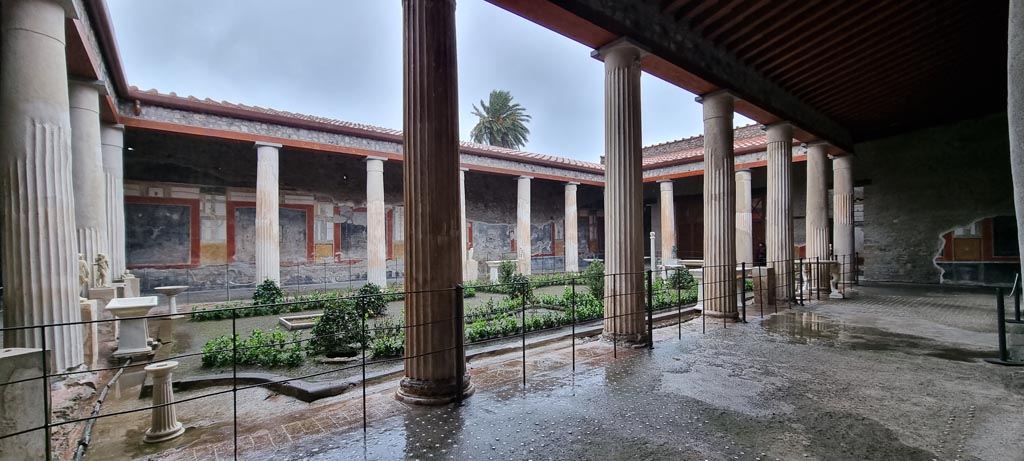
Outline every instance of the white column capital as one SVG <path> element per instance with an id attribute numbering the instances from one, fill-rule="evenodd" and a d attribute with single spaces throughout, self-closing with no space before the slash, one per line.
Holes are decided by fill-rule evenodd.
<path id="1" fill-rule="evenodd" d="M 384 162 L 388 161 L 388 159 L 384 157 L 376 156 L 367 156 L 364 160 L 365 162 L 376 161 Z"/>
<path id="2" fill-rule="evenodd" d="M 466 172 L 470 171 L 470 169 L 465 167 L 461 167 L 458 169 L 462 172 Z"/>
<path id="3" fill-rule="evenodd" d="M 262 147 L 267 147 L 277 149 L 279 149 L 283 147 L 283 145 L 278 143 L 265 142 L 261 141 L 255 141 L 254 146 L 258 149 Z"/>
<path id="4" fill-rule="evenodd" d="M 624 65 L 639 64 L 639 60 L 651 53 L 644 47 L 627 37 L 621 37 L 591 52 L 591 57 L 601 61 L 616 65 Z M 631 60 L 635 62 L 628 62 Z"/>
<path id="5" fill-rule="evenodd" d="M 741 169 L 735 170 L 735 174 L 738 180 L 741 176 L 746 180 L 750 180 L 752 174 L 752 170 L 748 168 L 743 168 L 745 169 Z"/>
<path id="6" fill-rule="evenodd" d="M 577 186 L 581 184 L 582 183 L 576 182 L 567 182 L 566 185 Z"/>
<path id="7" fill-rule="evenodd" d="M 695 98 L 695 101 L 704 105 L 703 114 L 703 120 L 708 120 L 723 117 L 733 118 L 735 100 L 738 99 L 732 92 L 722 89 Z"/>
<path id="8" fill-rule="evenodd" d="M 530 180 L 534 178 L 531 176 L 522 175 L 515 178 L 518 180 Z"/>
<path id="9" fill-rule="evenodd" d="M 672 191 L 674 187 L 674 184 L 672 180 L 661 180 L 659 181 L 658 182 L 660 191 Z"/>

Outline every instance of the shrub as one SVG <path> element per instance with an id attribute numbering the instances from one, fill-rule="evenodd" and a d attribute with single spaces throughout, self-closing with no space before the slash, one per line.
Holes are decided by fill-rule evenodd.
<path id="1" fill-rule="evenodd" d="M 688 289 L 696 285 L 696 281 L 691 273 L 685 267 L 681 267 L 671 273 L 668 280 L 668 286 L 673 289 Z"/>
<path id="2" fill-rule="evenodd" d="M 301 365 L 305 359 L 302 346 L 297 334 L 292 334 L 290 338 L 284 331 L 276 328 L 268 333 L 256 328 L 243 341 L 238 335 L 234 336 L 225 335 L 207 342 L 202 349 L 202 365 L 206 367 L 222 367 L 231 366 L 237 354 L 237 365 L 253 365 L 263 367 L 287 366 L 292 367 Z"/>
<path id="3" fill-rule="evenodd" d="M 323 315 L 318 319 L 311 331 L 313 336 L 309 343 L 309 349 L 315 353 L 320 353 L 332 357 L 353 355 L 356 349 L 351 346 L 356 343 L 361 348 L 365 340 L 362 328 L 361 311 L 351 299 L 344 298 L 326 308 Z"/>
<path id="4" fill-rule="evenodd" d="M 370 342 L 370 352 L 373 358 L 395 357 L 400 356 L 404 353 L 405 330 L 402 322 L 395 322 L 389 318 L 375 323 L 373 337 Z"/>
<path id="5" fill-rule="evenodd" d="M 371 283 L 367 283 L 361 287 L 357 294 L 357 306 L 361 312 L 365 313 L 369 316 L 379 316 L 384 314 L 386 310 L 386 300 L 383 292 L 378 285 Z"/>
<path id="6" fill-rule="evenodd" d="M 509 279 L 507 287 L 513 298 L 518 298 L 525 297 L 526 302 L 533 300 L 533 287 L 528 277 L 522 274 L 514 273 Z"/>
<path id="7" fill-rule="evenodd" d="M 476 296 L 476 288 L 475 288 L 471 286 L 464 286 L 463 291 L 463 298 L 471 298 Z"/>
<path id="8" fill-rule="evenodd" d="M 604 297 L 605 273 L 605 267 L 602 261 L 593 261 L 583 272 L 583 281 L 592 296 L 600 299 Z"/>
<path id="9" fill-rule="evenodd" d="M 267 279 L 258 285 L 253 295 L 253 305 L 268 305 L 281 303 L 284 297 L 284 293 L 275 281 L 271 279 Z"/>
<path id="10" fill-rule="evenodd" d="M 502 262 L 499 266 L 498 283 L 504 285 L 510 283 L 512 276 L 516 273 L 517 269 L 515 261 L 506 260 Z"/>

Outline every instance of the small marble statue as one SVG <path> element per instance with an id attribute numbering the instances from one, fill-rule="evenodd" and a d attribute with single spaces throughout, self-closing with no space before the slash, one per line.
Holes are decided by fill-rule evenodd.
<path id="1" fill-rule="evenodd" d="M 78 254 L 79 280 L 80 294 L 87 292 L 90 278 L 90 270 L 89 265 L 85 259 L 84 254 L 80 253 Z"/>
<path id="2" fill-rule="evenodd" d="M 105 255 L 101 253 L 98 253 L 95 259 L 96 271 L 96 277 L 95 284 L 97 288 L 103 288 L 108 286 L 107 281 L 107 276 L 109 268 L 109 263 Z"/>
<path id="3" fill-rule="evenodd" d="M 122 279 L 129 279 L 134 278 L 136 277 L 132 274 L 131 274 L 129 270 L 125 270 L 124 275 L 123 273 Z"/>

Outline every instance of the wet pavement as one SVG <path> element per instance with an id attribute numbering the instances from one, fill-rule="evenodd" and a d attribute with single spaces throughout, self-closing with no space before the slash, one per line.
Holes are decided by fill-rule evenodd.
<path id="1" fill-rule="evenodd" d="M 978 359 L 995 355 L 994 299 L 988 295 L 894 287 L 862 287 L 856 299 L 830 301 L 784 311 L 761 319 L 751 315 L 749 324 L 708 324 L 705 334 L 700 321 L 656 330 L 655 350 L 613 348 L 605 342 L 577 342 L 574 368 L 568 341 L 528 351 L 526 363 L 527 384 L 522 386 L 522 363 L 518 354 L 482 359 L 469 364 L 478 392 L 461 404 L 432 408 L 407 406 L 392 399 L 395 382 L 369 388 L 367 432 L 362 431 L 362 402 L 356 392 L 307 405 L 257 388 L 239 393 L 239 459 L 326 460 L 393 459 L 520 460 L 667 460 L 710 459 L 787 460 L 791 459 L 1024 460 L 1024 370 L 999 367 Z M 225 416 L 186 417 L 186 437 L 166 444 L 122 451 L 126 459 L 231 459 L 233 451 L 229 405 Z M 98 450 L 86 459 L 117 459 L 113 450 Z M 206 410 L 193 404 L 178 414 Z"/>

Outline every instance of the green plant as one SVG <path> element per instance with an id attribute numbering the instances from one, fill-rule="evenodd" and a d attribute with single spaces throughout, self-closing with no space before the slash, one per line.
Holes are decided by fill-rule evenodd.
<path id="1" fill-rule="evenodd" d="M 271 279 L 267 279 L 258 285 L 253 295 L 253 305 L 267 305 L 278 304 L 282 302 L 284 298 L 284 293 L 276 282 Z"/>
<path id="2" fill-rule="evenodd" d="M 507 287 L 513 298 L 525 298 L 526 301 L 533 301 L 533 287 L 528 277 L 519 273 L 514 273 L 509 279 Z"/>
<path id="3" fill-rule="evenodd" d="M 376 323 L 373 328 L 374 333 L 369 346 L 372 357 L 375 358 L 394 357 L 401 356 L 404 352 L 405 330 L 402 322 L 396 322 L 390 319 L 385 319 Z"/>
<path id="4" fill-rule="evenodd" d="M 378 285 L 371 283 L 367 283 L 361 287 L 357 294 L 357 306 L 361 312 L 365 312 L 369 316 L 379 316 L 384 314 L 386 310 L 386 302 L 384 293 Z"/>
<path id="5" fill-rule="evenodd" d="M 605 268 L 602 261 L 593 261 L 582 273 L 583 282 L 591 294 L 596 298 L 604 298 L 605 272 Z"/>
<path id="6" fill-rule="evenodd" d="M 473 114 L 479 118 L 478 122 L 472 129 L 470 135 L 473 142 L 512 149 L 518 149 L 525 146 L 530 131 L 525 124 L 529 122 L 531 118 L 520 104 L 512 102 L 512 96 L 510 92 L 502 90 L 491 90 L 488 102 L 480 101 L 480 106 L 473 105 Z"/>
<path id="7" fill-rule="evenodd" d="M 345 356 L 353 355 L 357 349 L 351 345 L 355 344 L 361 348 L 365 341 L 362 325 L 361 311 L 353 300 L 349 298 L 342 298 L 336 303 L 326 308 L 323 315 L 318 319 L 311 331 L 313 337 L 309 343 L 309 348 L 312 352 L 324 354 L 330 357 Z"/>
<path id="8" fill-rule="evenodd" d="M 668 286 L 673 289 L 688 289 L 695 286 L 696 282 L 693 276 L 687 268 L 683 267 L 675 270 L 669 275 Z"/>
<path id="9" fill-rule="evenodd" d="M 202 348 L 202 365 L 206 367 L 225 367 L 233 364 L 266 367 L 288 366 L 292 367 L 301 365 L 305 359 L 302 346 L 297 334 L 292 334 L 290 338 L 284 331 L 276 328 L 266 333 L 259 329 L 254 329 L 247 338 L 243 339 L 239 336 L 224 335 L 209 341 Z"/>
<path id="10" fill-rule="evenodd" d="M 507 285 L 510 281 L 512 277 L 517 271 L 516 262 L 514 261 L 507 260 L 501 262 L 499 266 L 498 283 L 502 285 Z"/>

